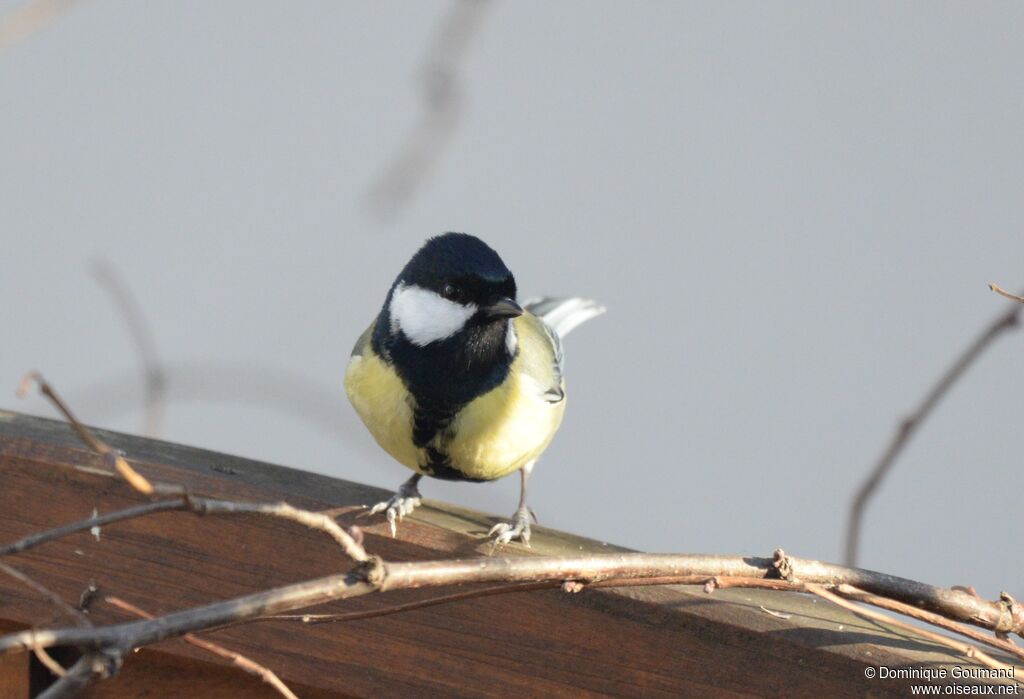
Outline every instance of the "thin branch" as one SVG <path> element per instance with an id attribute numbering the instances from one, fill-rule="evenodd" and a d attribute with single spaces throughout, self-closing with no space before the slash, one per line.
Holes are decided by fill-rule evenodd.
<path id="1" fill-rule="evenodd" d="M 130 509 L 130 514 L 116 513 L 107 516 L 109 521 L 116 521 L 149 514 L 158 511 L 178 509 L 190 510 L 198 514 L 227 514 L 254 513 L 294 521 L 312 529 L 325 532 L 340 545 L 346 555 L 356 562 L 366 561 L 369 557 L 361 545 L 332 519 L 324 514 L 301 510 L 286 503 L 245 503 L 193 496 L 187 493 L 181 486 L 159 483 L 155 486 L 134 470 L 120 453 L 98 438 L 76 418 L 55 391 L 38 372 L 31 372 L 22 381 L 18 394 L 23 396 L 32 381 L 38 382 L 41 392 L 53 402 L 88 446 L 113 464 L 122 477 L 137 490 L 145 494 L 174 493 L 181 495 L 179 507 L 172 507 L 169 500 Z M 0 555 L 41 543 L 80 530 L 84 521 L 28 537 L 0 549 Z M 101 525 L 101 518 L 95 517 L 87 520 L 89 528 Z"/>
<path id="2" fill-rule="evenodd" d="M 63 614 L 73 619 L 79 627 L 93 627 L 92 622 L 82 611 L 72 606 L 57 594 L 23 572 L 9 565 L 0 562 L 0 571 L 32 589 L 54 606 Z M 45 648 L 37 644 L 32 644 L 31 650 L 40 662 L 54 675 L 59 678 L 67 677 L 68 671 L 49 654 Z"/>
<path id="3" fill-rule="evenodd" d="M 94 275 L 108 293 L 121 315 L 134 343 L 141 362 L 145 389 L 144 406 L 144 434 L 151 437 L 159 437 L 163 411 L 163 402 L 166 385 L 166 376 L 159 358 L 155 341 L 138 303 L 127 284 L 115 268 L 106 261 L 100 260 L 94 264 Z"/>
<path id="4" fill-rule="evenodd" d="M 92 449 L 112 462 L 118 473 L 136 490 L 145 495 L 151 495 L 156 492 L 153 485 L 130 466 L 124 457 L 118 452 L 97 438 L 80 423 L 60 397 L 39 372 L 34 371 L 24 375 L 17 392 L 19 397 L 23 397 L 27 394 L 30 384 L 34 382 L 38 385 L 40 392 L 54 404 L 76 431 L 82 440 Z"/>
<path id="5" fill-rule="evenodd" d="M 802 577 L 814 576 L 831 584 L 846 582 L 878 592 L 887 597 L 898 598 L 952 617 L 998 631 L 1020 633 L 1024 626 L 1024 611 L 1014 604 L 988 602 L 962 590 L 947 590 L 868 571 L 863 571 L 812 561 L 799 561 Z M 231 502 L 192 497 L 187 499 L 162 501 L 107 514 L 36 534 L 0 548 L 0 554 L 19 552 L 48 541 L 94 526 L 173 509 L 189 509 L 197 513 L 220 514 L 254 513 L 282 517 L 327 532 L 340 544 L 348 534 L 325 515 L 298 510 L 286 504 L 274 505 Z M 646 584 L 686 583 L 691 584 L 709 583 L 711 588 L 733 586 L 758 587 L 779 590 L 797 590 L 788 581 L 765 576 L 775 568 L 767 559 L 760 562 L 760 567 L 751 567 L 752 560 L 743 560 L 743 570 L 730 569 L 727 574 L 720 568 L 712 568 L 682 576 L 674 568 L 670 577 L 651 575 Z M 415 602 L 388 610 L 324 616 L 323 620 L 348 620 L 404 611 L 471 597 L 515 591 L 506 587 L 457 593 L 448 597 Z M 589 585 L 612 586 L 626 583 L 614 577 L 603 581 L 589 579 Z M 693 561 L 729 561 L 728 557 L 682 557 L 677 558 Z M 360 546 L 351 556 L 357 560 L 367 560 L 365 552 Z M 910 615 L 909 611 L 895 607 L 888 608 Z M 299 615 L 312 623 L 320 619 Z M 932 622 L 929 617 L 921 615 L 922 620 Z M 458 577 L 458 582 L 472 582 Z"/>
<path id="6" fill-rule="evenodd" d="M 361 545 L 332 519 L 325 514 L 298 509 L 285 502 L 273 503 L 259 503 L 237 502 L 189 495 L 183 497 L 156 501 L 85 519 L 49 530 L 33 534 L 6 545 L 0 546 L 0 556 L 18 553 L 51 541 L 94 527 L 166 511 L 188 511 L 201 515 L 219 515 L 256 514 L 288 520 L 327 534 L 340 546 L 348 557 L 357 562 L 366 561 L 369 557 Z"/>
<path id="7" fill-rule="evenodd" d="M 353 612 L 326 614 L 289 614 L 267 615 L 259 618 L 258 621 L 296 621 L 306 624 L 317 624 L 353 621 L 379 617 L 452 603 L 469 599 L 559 587 L 562 583 L 555 581 L 548 582 L 533 582 L 514 584 L 507 584 L 458 592 L 380 608 Z"/>
<path id="8" fill-rule="evenodd" d="M 1020 303 L 1024 303 L 1024 296 L 1016 295 L 1009 292 L 1003 289 L 996 284 L 990 282 L 989 286 L 990 290 L 1002 295 L 1005 297 Z"/>
<path id="9" fill-rule="evenodd" d="M 471 39 L 477 32 L 488 4 L 488 0 L 454 0 L 449 13 L 436 34 L 422 72 L 425 106 L 419 121 L 394 160 L 371 190 L 370 201 L 379 216 L 395 215 L 407 202 L 415 190 L 427 176 L 457 127 L 462 112 L 463 102 L 459 76 L 459 68 Z"/>
<path id="10" fill-rule="evenodd" d="M 21 571 L 7 564 L 0 562 L 0 571 L 32 589 L 58 609 L 65 615 L 71 617 L 80 627 L 91 627 L 93 622 L 80 610 L 69 604 L 54 592 Z"/>
<path id="11" fill-rule="evenodd" d="M 172 499 L 156 501 L 93 517 L 27 536 L 12 543 L 0 546 L 0 556 L 15 554 L 35 547 L 47 542 L 61 538 L 77 532 L 89 529 L 94 526 L 101 526 L 158 512 L 188 509 L 187 503 L 181 497 Z"/>
<path id="12" fill-rule="evenodd" d="M 1018 327 L 1021 305 L 1013 305 L 992 321 L 942 375 L 911 414 L 903 419 L 888 445 L 868 476 L 857 491 L 851 502 L 846 533 L 844 560 L 845 565 L 853 566 L 857 564 L 864 513 L 868 503 L 915 432 L 956 382 L 996 339 L 1009 330 Z"/>
<path id="13" fill-rule="evenodd" d="M 79 0 L 32 0 L 0 17 L 0 50 L 6 49 L 55 21 L 74 5 Z"/>
<path id="14" fill-rule="evenodd" d="M 272 670 L 239 653 L 228 649 L 220 645 L 198 637 L 190 633 L 186 633 L 181 637 L 185 642 L 228 660 L 241 669 L 260 678 L 264 682 L 270 685 L 281 695 L 287 699 L 299 699 Z M 104 601 L 118 608 L 145 619 L 153 619 L 154 617 L 140 608 L 117 597 L 107 597 Z"/>
<path id="15" fill-rule="evenodd" d="M 88 685 L 97 670 L 98 659 L 96 654 L 87 653 L 80 658 L 64 675 L 37 696 L 37 699 L 65 699 L 76 696 Z"/>
<path id="16" fill-rule="evenodd" d="M 59 678 L 65 677 L 68 671 L 50 655 L 48 651 L 44 648 L 37 646 L 32 649 L 33 653 L 39 661 L 45 667 L 55 676 Z"/>
<path id="17" fill-rule="evenodd" d="M 188 497 L 191 504 L 190 509 L 200 514 L 226 515 L 252 513 L 283 519 L 298 523 L 308 528 L 326 533 L 338 544 L 349 558 L 358 563 L 366 562 L 370 557 L 362 546 L 347 532 L 330 517 L 324 514 L 296 508 L 285 502 L 273 503 L 255 503 L 237 502 L 201 497 Z"/>
<path id="18" fill-rule="evenodd" d="M 861 607 L 815 584 L 805 584 L 806 591 L 830 601 L 864 618 L 896 627 L 924 637 L 934 642 L 956 650 L 970 659 L 975 660 L 988 667 L 1006 672 L 1009 677 L 1014 677 L 1014 666 L 999 662 L 979 649 L 973 646 L 926 629 L 919 628 L 902 621 L 872 610 Z"/>
<path id="19" fill-rule="evenodd" d="M 88 629 L 67 628 L 15 633 L 0 638 L 0 652 L 30 648 L 31 642 L 47 647 L 58 645 L 110 652 L 123 652 L 172 637 L 375 592 L 472 583 L 570 581 L 626 585 L 661 577 L 660 583 L 708 581 L 712 578 L 750 578 L 757 582 L 780 575 L 775 559 L 764 558 L 671 554 L 604 554 L 570 558 L 546 557 L 502 558 L 386 563 L 376 559 L 348 573 L 322 577 L 169 614 L 152 621 L 141 621 Z M 1024 609 L 983 600 L 966 593 L 882 574 L 804 559 L 786 559 L 800 582 L 772 580 L 773 585 L 783 585 L 783 589 L 799 590 L 798 584 L 840 585 L 844 584 L 941 613 L 948 617 L 1001 632 L 1021 633 L 1024 628 Z"/>
<path id="20" fill-rule="evenodd" d="M 369 556 L 351 535 L 325 514 L 298 509 L 285 502 L 273 503 L 255 503 L 231 501 L 195 496 L 157 501 L 89 518 L 56 528 L 34 534 L 0 547 L 0 556 L 21 552 L 50 541 L 94 527 L 165 511 L 190 511 L 200 515 L 258 514 L 295 522 L 308 528 L 326 533 L 341 547 L 347 556 L 358 562 L 366 561 Z"/>
<path id="21" fill-rule="evenodd" d="M 718 577 L 699 575 L 684 575 L 662 576 L 626 580 L 612 579 L 590 582 L 585 585 L 574 581 L 552 581 L 506 584 L 452 593 L 401 604 L 354 612 L 326 614 L 284 614 L 263 616 L 258 621 L 297 621 L 306 624 L 345 622 L 379 617 L 477 598 L 536 590 L 560 588 L 569 593 L 579 592 L 584 588 L 605 588 L 674 585 L 703 585 L 708 593 L 720 588 L 741 587 L 797 592 L 803 591 L 802 584 L 779 579 L 731 577 Z"/>
<path id="22" fill-rule="evenodd" d="M 974 628 L 953 622 L 938 614 L 919 609 L 910 605 L 866 592 L 850 585 L 839 585 L 832 591 L 841 596 L 905 615 L 968 637 L 975 641 L 989 645 L 1024 660 L 1024 650 L 1008 640 L 1001 639 L 987 634 Z"/>

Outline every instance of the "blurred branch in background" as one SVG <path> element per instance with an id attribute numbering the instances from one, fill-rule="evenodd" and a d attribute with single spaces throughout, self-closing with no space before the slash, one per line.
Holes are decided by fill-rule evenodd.
<path id="1" fill-rule="evenodd" d="M 268 367 L 239 366 L 232 363 L 207 360 L 169 362 L 165 367 L 167 385 L 161 399 L 167 402 L 229 402 L 260 405 L 307 422 L 349 446 L 362 444 L 365 440 L 353 438 L 357 434 L 343 418 L 340 390 L 334 391 L 297 373 Z M 88 422 L 102 423 L 114 417 L 135 411 L 137 406 L 134 394 L 135 378 L 126 375 L 102 380 L 74 394 L 73 401 L 82 405 Z"/>
<path id="2" fill-rule="evenodd" d="M 101 260 L 94 263 L 94 273 L 118 309 L 131 335 L 143 369 L 144 393 L 144 435 L 152 437 L 160 437 L 166 404 L 173 401 L 218 402 L 234 402 L 262 405 L 291 416 L 298 417 L 348 445 L 364 443 L 341 417 L 339 394 L 297 373 L 270 368 L 240 367 L 233 363 L 212 361 L 182 361 L 166 364 L 161 361 L 153 335 L 135 296 L 118 270 L 109 262 Z M 99 381 L 73 396 L 73 402 L 84 406 L 88 422 L 103 423 L 117 416 L 136 412 L 135 378 L 123 375 Z"/>
<path id="3" fill-rule="evenodd" d="M 0 50 L 4 50 L 43 28 L 56 20 L 80 0 L 32 0 L 23 4 L 0 17 Z"/>
<path id="4" fill-rule="evenodd" d="M 471 40 L 478 31 L 489 0 L 454 0 L 450 11 L 437 31 L 421 72 L 424 95 L 424 108 L 419 120 L 395 158 L 372 188 L 369 195 L 371 209 L 380 218 L 392 218 L 400 212 L 416 189 L 428 175 L 457 126 L 462 112 L 463 100 L 459 77 L 459 68 Z"/>
<path id="5" fill-rule="evenodd" d="M 164 395 L 166 387 L 166 374 L 161 365 L 153 336 L 134 296 L 122 277 L 114 267 L 106 261 L 99 260 L 94 263 L 94 273 L 96 278 L 108 293 L 122 316 L 137 350 L 142 365 L 144 385 L 144 424 L 143 433 L 150 437 L 159 437 L 162 420 Z"/>
<path id="6" fill-rule="evenodd" d="M 857 564 L 864 512 L 869 501 L 893 466 L 896 460 L 919 427 L 955 383 L 998 337 L 1019 325 L 1021 305 L 1015 304 L 993 320 L 941 376 L 914 411 L 902 420 L 882 455 L 856 493 L 851 503 L 846 534 L 844 564 L 850 566 Z M 1011 298 L 1017 297 L 998 290 Z"/>

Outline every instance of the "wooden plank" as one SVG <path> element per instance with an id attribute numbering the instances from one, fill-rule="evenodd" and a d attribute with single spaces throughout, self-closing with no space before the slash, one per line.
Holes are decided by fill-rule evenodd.
<path id="1" fill-rule="evenodd" d="M 282 695 L 255 677 L 232 668 L 174 654 L 144 649 L 138 652 L 116 677 L 93 685 L 80 695 L 85 699 L 137 699 L 144 697 L 167 699 L 280 699 Z M 332 699 L 346 695 L 336 692 L 313 688 L 293 679 L 289 687 L 302 699 Z"/>
<path id="2" fill-rule="evenodd" d="M 379 618 L 316 626 L 271 621 L 219 630 L 204 635 L 263 663 L 310 696 L 398 696 L 433 694 L 460 696 L 831 696 L 905 696 L 908 682 L 865 679 L 865 665 L 968 664 L 930 643 L 864 621 L 828 603 L 802 595 L 733 589 L 708 595 L 693 587 L 588 590 L 576 595 L 545 591 L 481 598 Z M 200 517 L 186 513 L 164 513 L 105 527 L 98 538 L 84 532 L 8 559 L 71 601 L 93 580 L 104 594 L 114 594 L 157 614 L 345 569 L 348 565 L 327 537 L 287 523 L 256 517 Z M 236 499 L 279 500 L 336 515 L 342 524 L 358 523 L 366 533 L 366 547 L 392 561 L 486 555 L 491 516 L 431 502 L 404 522 L 398 539 L 391 539 L 381 518 L 366 518 L 362 505 L 380 500 L 385 492 L 355 483 L 152 440 L 101 431 L 103 438 L 126 453 L 147 477 L 183 484 L 198 494 Z M 35 531 L 140 502 L 63 423 L 0 412 L 0 541 L 9 541 Z M 146 687 L 219 697 L 232 686 L 259 693 L 258 682 L 176 639 L 130 657 L 121 678 L 93 690 L 96 696 L 137 696 Z M 0 579 L 0 625 L 53 622 L 53 609 L 14 582 Z M 514 545 L 517 555 L 564 554 L 617 549 L 566 533 L 536 528 L 532 549 Z M 369 596 L 324 606 L 318 612 L 372 609 L 439 594 L 445 590 L 418 590 Z M 98 623 L 125 618 L 107 605 L 97 602 L 91 612 Z M 784 619 L 765 612 L 761 606 L 790 616 Z"/>
<path id="3" fill-rule="evenodd" d="M 8 655 L 0 655 L 0 696 L 4 699 L 26 699 L 30 696 L 29 689 L 29 656 L 25 654 L 10 654 Z M 0 634 L 13 629 L 0 626 Z"/>

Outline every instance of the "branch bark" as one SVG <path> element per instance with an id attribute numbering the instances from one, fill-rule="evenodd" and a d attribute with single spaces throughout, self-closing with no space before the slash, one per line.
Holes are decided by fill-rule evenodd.
<path id="1" fill-rule="evenodd" d="M 1014 667 L 998 661 L 982 651 L 970 645 L 928 630 L 915 627 L 909 624 L 868 609 L 859 607 L 836 594 L 818 585 L 805 585 L 806 591 L 830 601 L 851 611 L 861 617 L 878 622 L 886 623 L 925 637 L 936 643 L 952 648 L 960 652 L 970 659 L 975 659 L 987 667 L 1005 671 L 1010 678 L 1014 676 Z"/>
<path id="2" fill-rule="evenodd" d="M 189 633 L 182 636 L 182 640 L 189 644 L 231 661 L 235 665 L 245 671 L 258 677 L 287 699 L 299 699 L 273 671 L 242 654 Z M 147 619 L 154 619 L 153 615 L 130 603 L 116 597 L 108 597 L 104 600 L 109 604 L 134 615 Z"/>
<path id="3" fill-rule="evenodd" d="M 989 289 L 1005 297 L 1020 303 L 1024 303 L 1024 296 L 1013 294 L 1007 291 L 996 284 L 990 282 Z"/>
<path id="4" fill-rule="evenodd" d="M 88 629 L 66 628 L 15 633 L 0 638 L 0 652 L 39 647 L 67 646 L 118 653 L 180 635 L 375 592 L 475 583 L 561 582 L 570 581 L 627 585 L 657 577 L 661 584 L 706 582 L 716 577 L 761 580 L 777 588 L 796 590 L 809 583 L 832 587 L 844 584 L 930 610 L 958 620 L 1000 632 L 1021 633 L 1024 628 L 1024 608 L 985 601 L 962 591 L 943 588 L 870 571 L 848 568 L 818 561 L 786 557 L 794 580 L 771 579 L 779 574 L 775 559 L 726 556 L 626 553 L 566 558 L 550 557 L 498 558 L 397 563 L 387 563 L 375 558 L 350 572 L 322 577 L 166 615 L 155 619 Z"/>
<path id="5" fill-rule="evenodd" d="M 844 551 L 844 563 L 849 566 L 857 565 L 864 514 L 869 502 L 907 444 L 920 426 L 956 382 L 996 339 L 1009 330 L 1018 326 L 1022 306 L 1015 304 L 993 320 L 940 377 L 913 412 L 902 420 L 883 453 L 852 499 L 849 512 Z"/>

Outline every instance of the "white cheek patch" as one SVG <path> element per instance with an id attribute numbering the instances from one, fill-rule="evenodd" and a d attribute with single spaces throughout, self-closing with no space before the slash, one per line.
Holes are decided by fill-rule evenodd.
<path id="1" fill-rule="evenodd" d="M 478 311 L 476 304 L 463 305 L 444 298 L 435 292 L 415 285 L 407 286 L 401 283 L 395 288 L 389 307 L 390 320 L 392 333 L 400 330 L 414 345 L 423 346 L 452 336 L 464 327 L 466 322 Z"/>
<path id="2" fill-rule="evenodd" d="M 510 356 L 514 356 L 516 352 L 518 343 L 517 333 L 516 332 L 513 319 L 509 319 L 507 322 L 506 339 L 505 337 L 506 345 L 506 349 L 509 355 Z"/>

